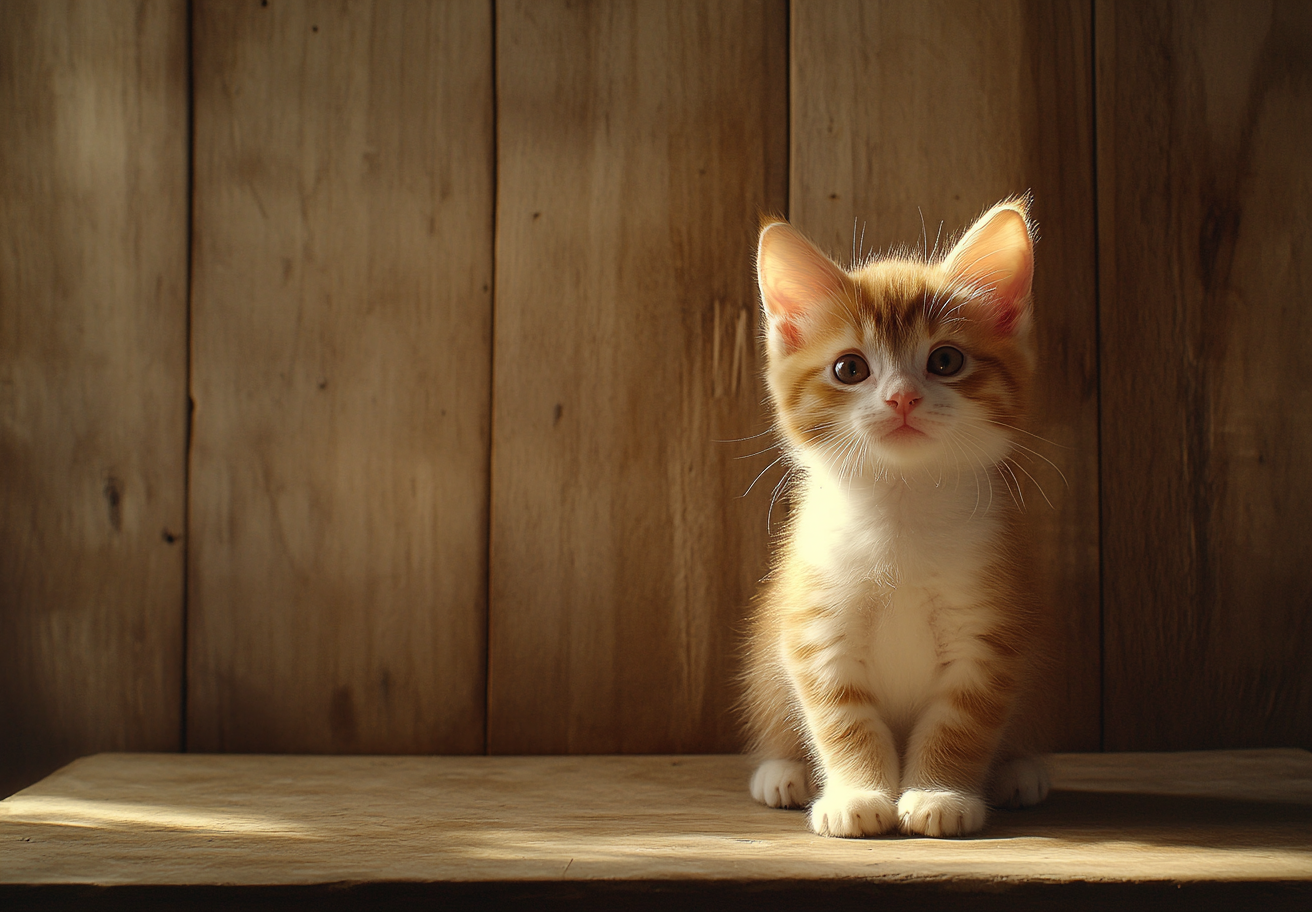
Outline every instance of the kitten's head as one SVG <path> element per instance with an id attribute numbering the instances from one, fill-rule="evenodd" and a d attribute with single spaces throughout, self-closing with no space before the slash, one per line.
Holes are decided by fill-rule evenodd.
<path id="1" fill-rule="evenodd" d="M 846 477 L 929 468 L 989 466 L 1007 457 L 1024 416 L 1035 358 L 1030 316 L 1033 249 L 1027 199 L 1012 199 L 987 211 L 942 258 L 931 261 L 905 256 L 874 259 L 846 273 L 783 220 L 764 225 L 758 246 L 758 276 L 766 317 L 767 378 L 782 433 L 797 457 Z"/>

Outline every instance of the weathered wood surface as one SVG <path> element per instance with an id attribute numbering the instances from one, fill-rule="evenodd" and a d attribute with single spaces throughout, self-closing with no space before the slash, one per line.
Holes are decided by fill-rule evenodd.
<path id="1" fill-rule="evenodd" d="M 741 498 L 768 459 L 737 459 L 767 445 L 747 438 L 766 430 L 757 357 L 753 253 L 758 212 L 783 207 L 786 181 L 786 25 L 783 3 L 571 3 L 533 0 L 498 4 L 498 215 L 489 659 L 489 747 L 493 753 L 704 751 L 732 749 L 738 743 L 732 703 L 736 627 L 765 568 L 768 487 Z"/>
<path id="2" fill-rule="evenodd" d="M 1102 368 L 1102 456 L 1106 634 L 1106 744 L 1111 748 L 1243 747 L 1274 743 L 1312 745 L 1312 573 L 1312 375 L 1301 367 L 1312 338 L 1312 171 L 1307 149 L 1312 127 L 1312 7 L 1301 3 L 1100 3 L 1099 7 L 1099 190 Z"/>
<path id="3" fill-rule="evenodd" d="M 194 750 L 480 752 L 484 744 L 485 616 L 493 191 L 491 7 L 462 3 L 215 3 L 195 6 L 195 233 L 192 325 L 194 424 L 190 490 L 188 743 Z"/>
<path id="4" fill-rule="evenodd" d="M 1152 898 L 1168 884 L 1177 897 L 1207 898 L 1200 885 L 1250 885 L 1253 895 L 1312 900 L 1312 755 L 1295 749 L 1163 755 L 1060 755 L 1053 759 L 1054 792 L 1045 806 L 1021 812 L 996 812 L 980 838 L 835 840 L 810 835 L 802 813 L 766 809 L 747 795 L 748 764 L 737 756 L 467 758 L 154 755 L 102 755 L 85 758 L 0 804 L 0 901 L 62 894 L 14 890 L 14 885 L 225 885 L 230 891 L 243 886 L 395 883 L 519 885 L 549 897 L 554 883 L 586 899 L 590 883 L 615 881 L 662 885 L 732 883 L 748 889 L 801 887 L 866 898 L 910 886 L 977 908 L 991 897 L 1002 907 L 1028 907 L 1027 898 Z"/>
<path id="5" fill-rule="evenodd" d="M 1034 555 L 1056 623 L 1055 683 L 1042 710 L 1054 744 L 1065 750 L 1095 749 L 1100 743 L 1097 343 L 1092 114 L 1091 8 L 1085 2 L 1012 2 L 984 4 L 952 0 L 918 3 L 852 3 L 797 3 L 792 6 L 791 158 L 790 211 L 791 221 L 845 263 L 871 251 L 901 247 L 943 252 L 956 233 L 996 200 L 1033 190 L 1040 237 L 1034 288 L 1041 365 L 1032 431 L 1018 457 L 1021 487 L 1033 533 Z"/>
<path id="6" fill-rule="evenodd" d="M 186 421 L 187 127 L 185 4 L 177 3 L 36 2 L 0 3 L 0 645 L 0 795 L 29 783 L 78 755 L 97 750 L 175 749 L 180 745 Z"/>

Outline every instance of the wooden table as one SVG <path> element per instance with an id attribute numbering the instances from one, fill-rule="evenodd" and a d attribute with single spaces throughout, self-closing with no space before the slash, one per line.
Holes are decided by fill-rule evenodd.
<path id="1" fill-rule="evenodd" d="M 737 756 L 615 757 L 371 757 L 103 754 L 81 759 L 0 804 L 0 908 L 246 908 L 592 908 L 846 908 L 949 909 L 1108 908 L 1312 908 L 1312 754 L 1297 749 L 1169 754 L 1060 755 L 1053 758 L 1054 793 L 1040 809 L 994 813 L 981 837 L 956 840 L 893 838 L 837 840 L 810 835 L 803 814 L 758 807 L 747 795 L 748 762 Z"/>

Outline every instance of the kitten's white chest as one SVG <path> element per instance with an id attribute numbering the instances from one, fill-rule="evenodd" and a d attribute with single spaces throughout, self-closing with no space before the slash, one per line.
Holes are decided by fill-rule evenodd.
<path id="1" fill-rule="evenodd" d="M 921 587 L 903 587 L 893 592 L 880 604 L 873 606 L 864 622 L 854 626 L 851 648 L 866 658 L 865 675 L 867 689 L 879 696 L 888 722 L 902 742 L 928 696 L 934 691 L 941 665 L 941 644 L 935 618 L 937 593 Z"/>
<path id="2" fill-rule="evenodd" d="M 981 620 L 976 605 L 984 571 L 998 532 L 998 518 L 972 513 L 973 495 L 954 496 L 954 491 L 905 489 L 855 491 L 817 486 L 808 492 L 797 527 L 798 556 L 824 578 L 831 599 L 830 616 L 842 643 L 843 665 L 855 672 L 878 698 L 901 742 L 921 709 L 937 690 L 957 659 L 967 657 L 977 646 L 972 634 Z"/>

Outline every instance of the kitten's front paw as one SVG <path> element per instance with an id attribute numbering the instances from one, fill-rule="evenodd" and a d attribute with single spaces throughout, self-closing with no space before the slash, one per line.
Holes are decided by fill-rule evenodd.
<path id="1" fill-rule="evenodd" d="M 812 797 L 807 766 L 804 762 L 795 760 L 773 759 L 762 762 L 753 774 L 750 785 L 751 796 L 757 801 L 770 807 L 783 808 L 803 807 Z"/>
<path id="2" fill-rule="evenodd" d="M 983 800 L 976 795 L 943 789 L 913 789 L 905 790 L 897 804 L 900 828 L 905 834 L 935 837 L 949 837 L 965 835 L 976 832 L 983 827 L 986 809 Z"/>
<path id="3" fill-rule="evenodd" d="M 1050 784 L 1046 766 L 1041 758 L 1029 756 L 1014 759 L 1002 764 L 994 773 L 989 792 L 989 802 L 993 807 L 1006 808 L 1028 807 L 1042 802 L 1047 796 Z"/>
<path id="4" fill-rule="evenodd" d="M 897 826 L 897 806 L 886 792 L 876 790 L 827 788 L 810 809 L 810 826 L 819 835 L 841 837 L 858 837 L 884 834 L 892 830 Z"/>

